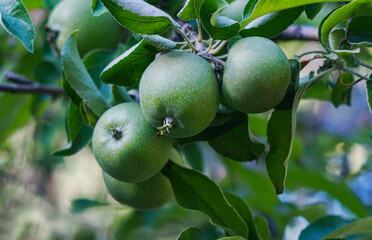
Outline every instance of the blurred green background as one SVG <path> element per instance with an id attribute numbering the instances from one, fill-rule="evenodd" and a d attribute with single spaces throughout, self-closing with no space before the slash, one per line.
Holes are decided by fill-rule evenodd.
<path id="1" fill-rule="evenodd" d="M 104 186 L 100 168 L 96 162 L 89 146 L 71 157 L 55 157 L 52 153 L 64 146 L 67 141 L 65 134 L 65 120 L 68 103 L 65 97 L 53 98 L 49 96 L 17 95 L 0 93 L 0 210 L 0 239 L 111 239 L 166 240 L 175 239 L 182 230 L 189 226 L 198 226 L 214 237 L 221 236 L 222 230 L 214 227 L 205 215 L 181 209 L 173 201 L 158 210 L 147 212 L 140 212 L 119 204 L 108 195 Z M 199 167 L 225 190 L 236 193 L 247 201 L 255 215 L 262 218 L 262 224 L 268 224 L 272 239 L 297 239 L 301 230 L 314 220 L 326 215 L 338 215 L 348 219 L 372 215 L 372 146 L 371 142 L 372 116 L 369 111 L 365 89 L 365 82 L 356 85 L 351 92 L 351 105 L 342 104 L 336 108 L 329 100 L 333 97 L 327 89 L 326 78 L 300 103 L 296 137 L 289 165 L 285 193 L 277 196 L 267 174 L 263 160 L 245 164 L 234 162 L 219 155 L 206 143 L 201 142 L 185 148 L 192 148 L 195 152 L 185 151 L 185 158 L 192 158 Z M 10 71 L 19 73 L 44 84 L 61 84 L 60 63 L 46 44 L 43 28 L 48 10 L 31 10 L 31 15 L 37 30 L 34 54 L 28 53 L 18 41 L 0 28 L 0 82 L 4 81 L 5 74 Z M 278 41 L 280 46 L 289 58 L 308 51 L 322 50 L 320 43 L 303 41 Z M 267 114 L 250 115 L 251 131 L 262 140 L 266 139 Z M 317 26 L 321 20 L 335 5 L 327 3 L 320 14 L 311 22 L 303 14 L 294 24 Z M 300 74 L 304 76 L 322 65 L 322 60 L 313 60 Z M 368 64 L 372 64 L 371 49 L 364 49 L 358 56 Z M 313 94 L 322 94 L 323 101 L 312 99 Z M 46 8 L 51 8 L 55 3 L 51 0 Z M 362 74 L 367 74 L 366 69 L 359 68 Z"/>

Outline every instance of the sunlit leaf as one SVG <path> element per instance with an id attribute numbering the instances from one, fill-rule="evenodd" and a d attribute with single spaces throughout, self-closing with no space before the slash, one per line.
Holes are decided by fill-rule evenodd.
<path id="1" fill-rule="evenodd" d="M 304 9 L 303 7 L 295 7 L 297 8 L 286 9 L 288 10 L 279 11 L 267 14 L 256 19 L 249 23 L 244 29 L 240 31 L 240 35 L 244 37 L 253 36 L 259 36 L 268 38 L 272 38 L 276 36 L 286 29 L 300 16 Z"/>
<path id="2" fill-rule="evenodd" d="M 187 0 L 184 6 L 177 15 L 180 18 L 186 21 L 188 21 L 194 19 L 199 19 L 200 14 L 200 10 L 201 4 L 205 1 L 203 0 Z"/>
<path id="3" fill-rule="evenodd" d="M 223 16 L 219 14 L 222 9 L 229 5 L 223 0 L 205 0 L 201 6 L 200 13 L 201 23 L 205 29 L 213 39 L 222 39 L 220 40 L 228 39 L 236 35 L 239 31 L 240 27 L 240 23 L 227 17 Z"/>
<path id="4" fill-rule="evenodd" d="M 172 17 L 163 11 L 141 0 L 101 0 L 101 1 L 119 23 L 126 28 L 134 32 L 138 33 L 151 35 L 164 33 L 170 26 L 176 28 L 180 26 Z"/>
<path id="5" fill-rule="evenodd" d="M 0 15 L 1 19 L 0 24 L 4 26 L 8 31 L 20 40 L 28 51 L 33 52 L 34 48 L 33 44 L 35 37 L 35 31 L 30 17 L 25 6 L 21 0 L 0 0 Z"/>
<path id="6" fill-rule="evenodd" d="M 355 0 L 350 3 L 342 7 L 337 9 L 328 16 L 322 23 L 319 29 L 319 37 L 323 46 L 326 48 L 329 48 L 327 41 L 330 33 L 333 28 L 340 22 L 352 17 L 361 16 L 372 16 L 372 2 L 369 0 Z"/>
<path id="7" fill-rule="evenodd" d="M 244 20 L 243 20 L 241 28 L 243 28 L 250 22 L 259 17 L 269 13 L 287 9 L 300 6 L 316 3 L 336 1 L 340 1 L 338 0 L 312 0 L 290 1 L 282 1 L 278 2 L 277 0 L 251 0 L 253 1 L 248 1 L 247 5 L 245 6 L 244 13 Z"/>
<path id="8" fill-rule="evenodd" d="M 143 73 L 148 66 L 155 58 L 157 52 L 156 48 L 145 40 L 141 40 L 141 41 L 118 57 L 111 62 L 103 71 L 101 75 L 102 82 L 125 86 L 129 86 L 139 81 Z"/>

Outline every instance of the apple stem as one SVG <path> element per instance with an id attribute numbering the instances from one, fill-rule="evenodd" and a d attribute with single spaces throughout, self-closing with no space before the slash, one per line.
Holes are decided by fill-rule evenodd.
<path id="1" fill-rule="evenodd" d="M 122 136 L 122 132 L 119 128 L 115 128 L 112 132 L 112 135 L 111 135 L 116 141 L 120 140 Z"/>
<path id="2" fill-rule="evenodd" d="M 166 117 L 163 122 L 163 126 L 156 128 L 161 131 L 157 133 L 157 136 L 161 136 L 166 135 L 164 134 L 170 131 L 170 130 L 173 126 L 172 121 L 173 123 L 173 119 L 168 117 Z"/>
<path id="3" fill-rule="evenodd" d="M 61 58 L 60 52 L 56 45 L 56 40 L 59 34 L 59 31 L 53 30 L 47 25 L 45 26 L 45 30 L 47 34 L 47 41 L 51 47 L 52 50 L 56 57 Z"/>

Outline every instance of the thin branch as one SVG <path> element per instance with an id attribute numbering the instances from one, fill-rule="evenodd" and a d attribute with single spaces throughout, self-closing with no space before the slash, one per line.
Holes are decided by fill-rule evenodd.
<path id="1" fill-rule="evenodd" d="M 57 87 L 42 85 L 38 83 L 34 83 L 30 84 L 0 84 L 0 91 L 5 92 L 16 94 L 49 94 L 55 96 L 60 95 L 64 93 L 63 89 L 59 87 Z"/>
<path id="2" fill-rule="evenodd" d="M 221 42 L 218 46 L 218 47 L 210 51 L 210 54 L 213 55 L 218 53 L 228 42 L 229 41 L 225 40 Z"/>
<path id="3" fill-rule="evenodd" d="M 318 33 L 318 29 L 316 27 L 299 25 L 300 26 L 291 25 L 293 26 L 289 26 L 286 30 L 276 37 L 273 39 L 278 40 L 296 40 L 315 41 L 319 41 Z"/>
<path id="4" fill-rule="evenodd" d="M 372 66 L 370 66 L 362 62 L 361 61 L 360 65 L 371 70 L 372 70 Z"/>
<path id="5" fill-rule="evenodd" d="M 215 56 L 213 57 L 223 60 L 221 59 L 226 59 L 228 56 L 228 54 L 223 54 L 225 55 Z"/>
<path id="6" fill-rule="evenodd" d="M 25 76 L 11 72 L 9 72 L 5 75 L 5 79 L 8 81 L 16 83 L 17 84 L 1 84 L 0 82 L 0 91 L 5 92 L 16 94 L 47 94 L 52 95 L 55 97 L 64 93 L 63 89 L 60 87 L 50 86 L 41 84 L 37 82 L 33 82 Z"/>
<path id="7" fill-rule="evenodd" d="M 366 80 L 368 80 L 370 79 L 366 76 L 364 76 L 350 68 L 346 66 L 343 66 L 343 68 L 345 71 L 350 73 L 358 77 L 359 78 Z"/>
<path id="8" fill-rule="evenodd" d="M 311 54 L 328 54 L 326 52 L 322 51 L 308 51 L 310 52 L 306 52 L 298 56 L 299 58 L 303 58 L 301 57 Z"/>
<path id="9" fill-rule="evenodd" d="M 196 19 L 197 25 L 199 38 L 198 39 L 199 42 L 202 42 L 203 38 L 202 37 L 202 30 L 200 22 L 198 18 Z"/>
<path id="10" fill-rule="evenodd" d="M 223 40 L 218 40 L 213 44 L 212 48 L 215 49 L 222 41 Z"/>
<path id="11" fill-rule="evenodd" d="M 178 28 L 174 28 L 186 41 L 187 43 L 194 52 L 198 52 L 197 51 L 192 43 L 191 43 L 189 38 Z"/>
<path id="12" fill-rule="evenodd" d="M 213 38 L 209 45 L 207 49 L 208 50 L 206 50 L 201 54 L 205 54 L 209 52 L 212 48 L 213 42 Z"/>
<path id="13" fill-rule="evenodd" d="M 7 81 L 12 82 L 19 84 L 32 84 L 32 81 L 31 81 L 26 77 L 22 75 L 11 72 L 7 72 L 9 73 L 6 73 L 5 78 Z"/>
<path id="14" fill-rule="evenodd" d="M 311 87 L 317 82 L 324 76 L 327 74 L 332 72 L 333 71 L 337 70 L 337 67 L 332 67 L 320 73 L 309 80 L 308 82 L 310 82 L 309 87 L 308 85 L 307 89 Z"/>
<path id="15" fill-rule="evenodd" d="M 211 55 L 212 54 L 200 53 L 202 54 L 197 54 L 201 57 L 207 60 L 212 61 L 216 64 L 214 65 L 218 65 L 225 66 L 225 62 Z"/>

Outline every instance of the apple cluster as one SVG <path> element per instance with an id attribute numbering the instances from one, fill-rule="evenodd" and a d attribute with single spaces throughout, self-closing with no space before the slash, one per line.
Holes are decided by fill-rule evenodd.
<path id="1" fill-rule="evenodd" d="M 104 173 L 104 180 L 108 190 L 115 199 L 120 202 L 138 209 L 153 209 L 161 206 L 170 200 L 173 194 L 169 180 L 160 172 L 169 159 L 182 164 L 182 159 L 173 147 L 173 138 L 183 138 L 197 135 L 208 127 L 216 116 L 219 106 L 223 105 L 231 110 L 246 113 L 259 113 L 267 111 L 276 106 L 283 99 L 290 80 L 291 72 L 287 58 L 279 47 L 273 41 L 259 37 L 249 37 L 236 42 L 229 51 L 221 85 L 219 85 L 214 69 L 210 63 L 198 55 L 180 51 L 164 54 L 153 61 L 144 72 L 140 81 L 139 89 L 140 103 L 123 103 L 113 107 L 104 113 L 97 122 L 93 136 L 93 152 Z"/>

